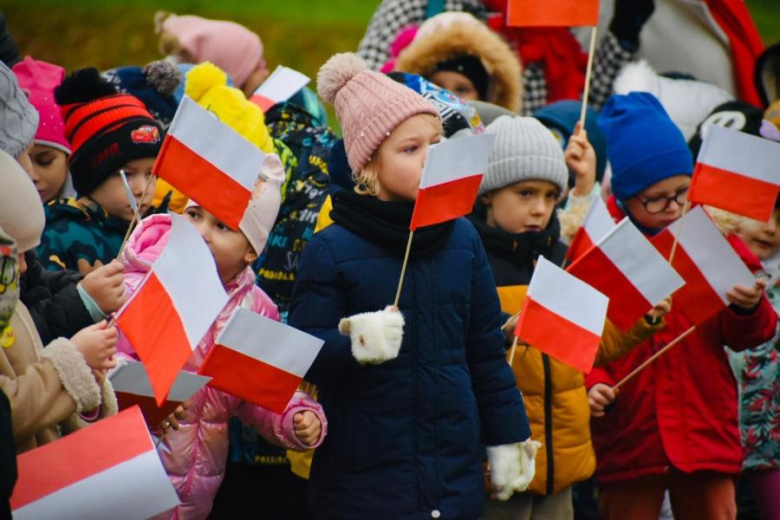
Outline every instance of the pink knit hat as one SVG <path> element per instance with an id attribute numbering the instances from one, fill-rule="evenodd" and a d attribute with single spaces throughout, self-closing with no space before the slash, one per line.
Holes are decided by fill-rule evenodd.
<path id="1" fill-rule="evenodd" d="M 65 70 L 60 66 L 36 60 L 27 55 L 24 60 L 14 65 L 13 71 L 17 77 L 21 88 L 28 93 L 28 99 L 40 115 L 40 121 L 34 138 L 36 144 L 48 146 L 61 150 L 67 154 L 71 155 L 71 147 L 64 133 L 64 124 L 60 108 L 55 102 L 53 90 L 61 84 L 65 76 Z"/>
<path id="2" fill-rule="evenodd" d="M 195 15 L 171 15 L 162 22 L 162 29 L 176 37 L 180 44 L 193 58 L 196 64 L 210 61 L 228 73 L 237 86 L 241 87 L 252 73 L 263 61 L 263 44 L 258 35 L 241 25 L 230 21 L 209 20 Z"/>
<path id="3" fill-rule="evenodd" d="M 422 97 L 411 89 L 379 73 L 368 70 L 364 62 L 354 53 L 343 53 L 332 56 L 323 66 L 318 73 L 318 93 L 324 100 L 333 105 L 342 128 L 349 165 L 355 173 L 360 172 L 373 153 L 396 127 L 412 116 L 420 114 L 429 114 L 439 119 L 438 111 Z"/>

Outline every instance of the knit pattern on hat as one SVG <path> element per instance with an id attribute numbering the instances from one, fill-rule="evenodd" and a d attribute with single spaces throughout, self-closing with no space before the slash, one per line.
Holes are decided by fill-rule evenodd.
<path id="1" fill-rule="evenodd" d="M 364 62 L 353 53 L 343 53 L 332 56 L 320 70 L 317 78 L 319 95 L 327 102 L 333 105 L 342 128 L 349 164 L 353 172 L 360 172 L 371 156 L 394 129 L 408 118 L 420 114 L 429 114 L 439 119 L 437 110 L 421 96 L 409 88 L 379 73 L 368 70 Z"/>
<path id="2" fill-rule="evenodd" d="M 44 211 L 37 191 L 32 181 L 15 159 L 5 152 L 0 151 L 0 207 L 0 226 L 16 241 L 19 252 L 25 252 L 33 249 L 39 245 L 45 222 Z"/>
<path id="3" fill-rule="evenodd" d="M 486 133 L 496 134 L 495 144 L 490 154 L 479 190 L 480 194 L 500 189 L 521 181 L 538 180 L 547 181 L 557 186 L 563 194 L 567 188 L 568 173 L 562 149 L 550 131 L 536 119 L 529 117 L 519 117 L 501 116 L 487 127 Z"/>
<path id="4" fill-rule="evenodd" d="M 39 123 L 39 115 L 20 86 L 15 75 L 6 65 L 0 62 L 0 149 L 17 159 L 32 141 Z"/>

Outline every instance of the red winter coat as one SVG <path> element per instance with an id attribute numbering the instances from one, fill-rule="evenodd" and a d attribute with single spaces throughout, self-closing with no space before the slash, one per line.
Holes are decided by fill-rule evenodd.
<path id="1" fill-rule="evenodd" d="M 777 316 L 767 298 L 763 297 L 757 309 L 749 315 L 741 315 L 728 308 L 701 325 L 682 342 L 663 355 L 621 389 L 619 396 L 605 417 L 591 419 L 593 444 L 597 455 L 597 476 L 600 484 L 665 473 L 671 465 L 685 472 L 706 470 L 736 474 L 740 472 L 743 457 L 738 424 L 738 399 L 736 383 L 723 347 L 727 343 L 735 352 L 757 346 L 771 339 L 776 331 Z M 615 384 L 640 364 L 692 325 L 682 314 L 673 310 L 666 318 L 667 326 L 621 359 L 602 368 L 594 369 L 586 379 L 588 389 L 597 383 Z M 613 217 L 622 217 L 614 204 L 609 204 Z M 745 247 L 739 253 L 748 253 Z"/>

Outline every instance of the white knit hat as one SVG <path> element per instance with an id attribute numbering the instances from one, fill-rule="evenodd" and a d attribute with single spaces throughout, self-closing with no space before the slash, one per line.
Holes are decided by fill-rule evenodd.
<path id="1" fill-rule="evenodd" d="M 18 252 L 26 252 L 38 246 L 45 224 L 45 218 L 42 204 L 37 191 L 32 181 L 15 159 L 8 154 L 0 150 L 0 206 L 0 225 L 17 243 Z"/>
<path id="2" fill-rule="evenodd" d="M 529 117 L 518 117 L 502 116 L 486 127 L 486 133 L 497 134 L 479 190 L 480 195 L 521 181 L 534 180 L 548 181 L 559 187 L 562 194 L 567 189 L 568 173 L 562 149 L 549 129 L 536 119 Z"/>

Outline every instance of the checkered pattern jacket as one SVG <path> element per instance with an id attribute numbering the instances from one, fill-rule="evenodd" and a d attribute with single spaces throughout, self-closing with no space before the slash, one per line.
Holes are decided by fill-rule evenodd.
<path id="1" fill-rule="evenodd" d="M 408 26 L 421 24 L 425 19 L 428 0 L 383 0 L 371 19 L 367 31 L 358 47 L 358 54 L 372 69 L 377 70 L 389 59 L 389 49 L 399 31 Z M 624 48 L 613 34 L 607 33 L 600 43 L 595 54 L 589 103 L 596 109 L 600 109 L 612 93 L 614 79 L 625 64 L 633 59 L 634 53 Z M 543 69 L 540 63 L 523 64 L 523 80 L 524 86 L 523 115 L 529 115 L 547 104 L 547 87 Z M 484 21 L 489 13 L 480 0 L 446 0 L 445 11 L 463 11 L 471 13 Z"/>

